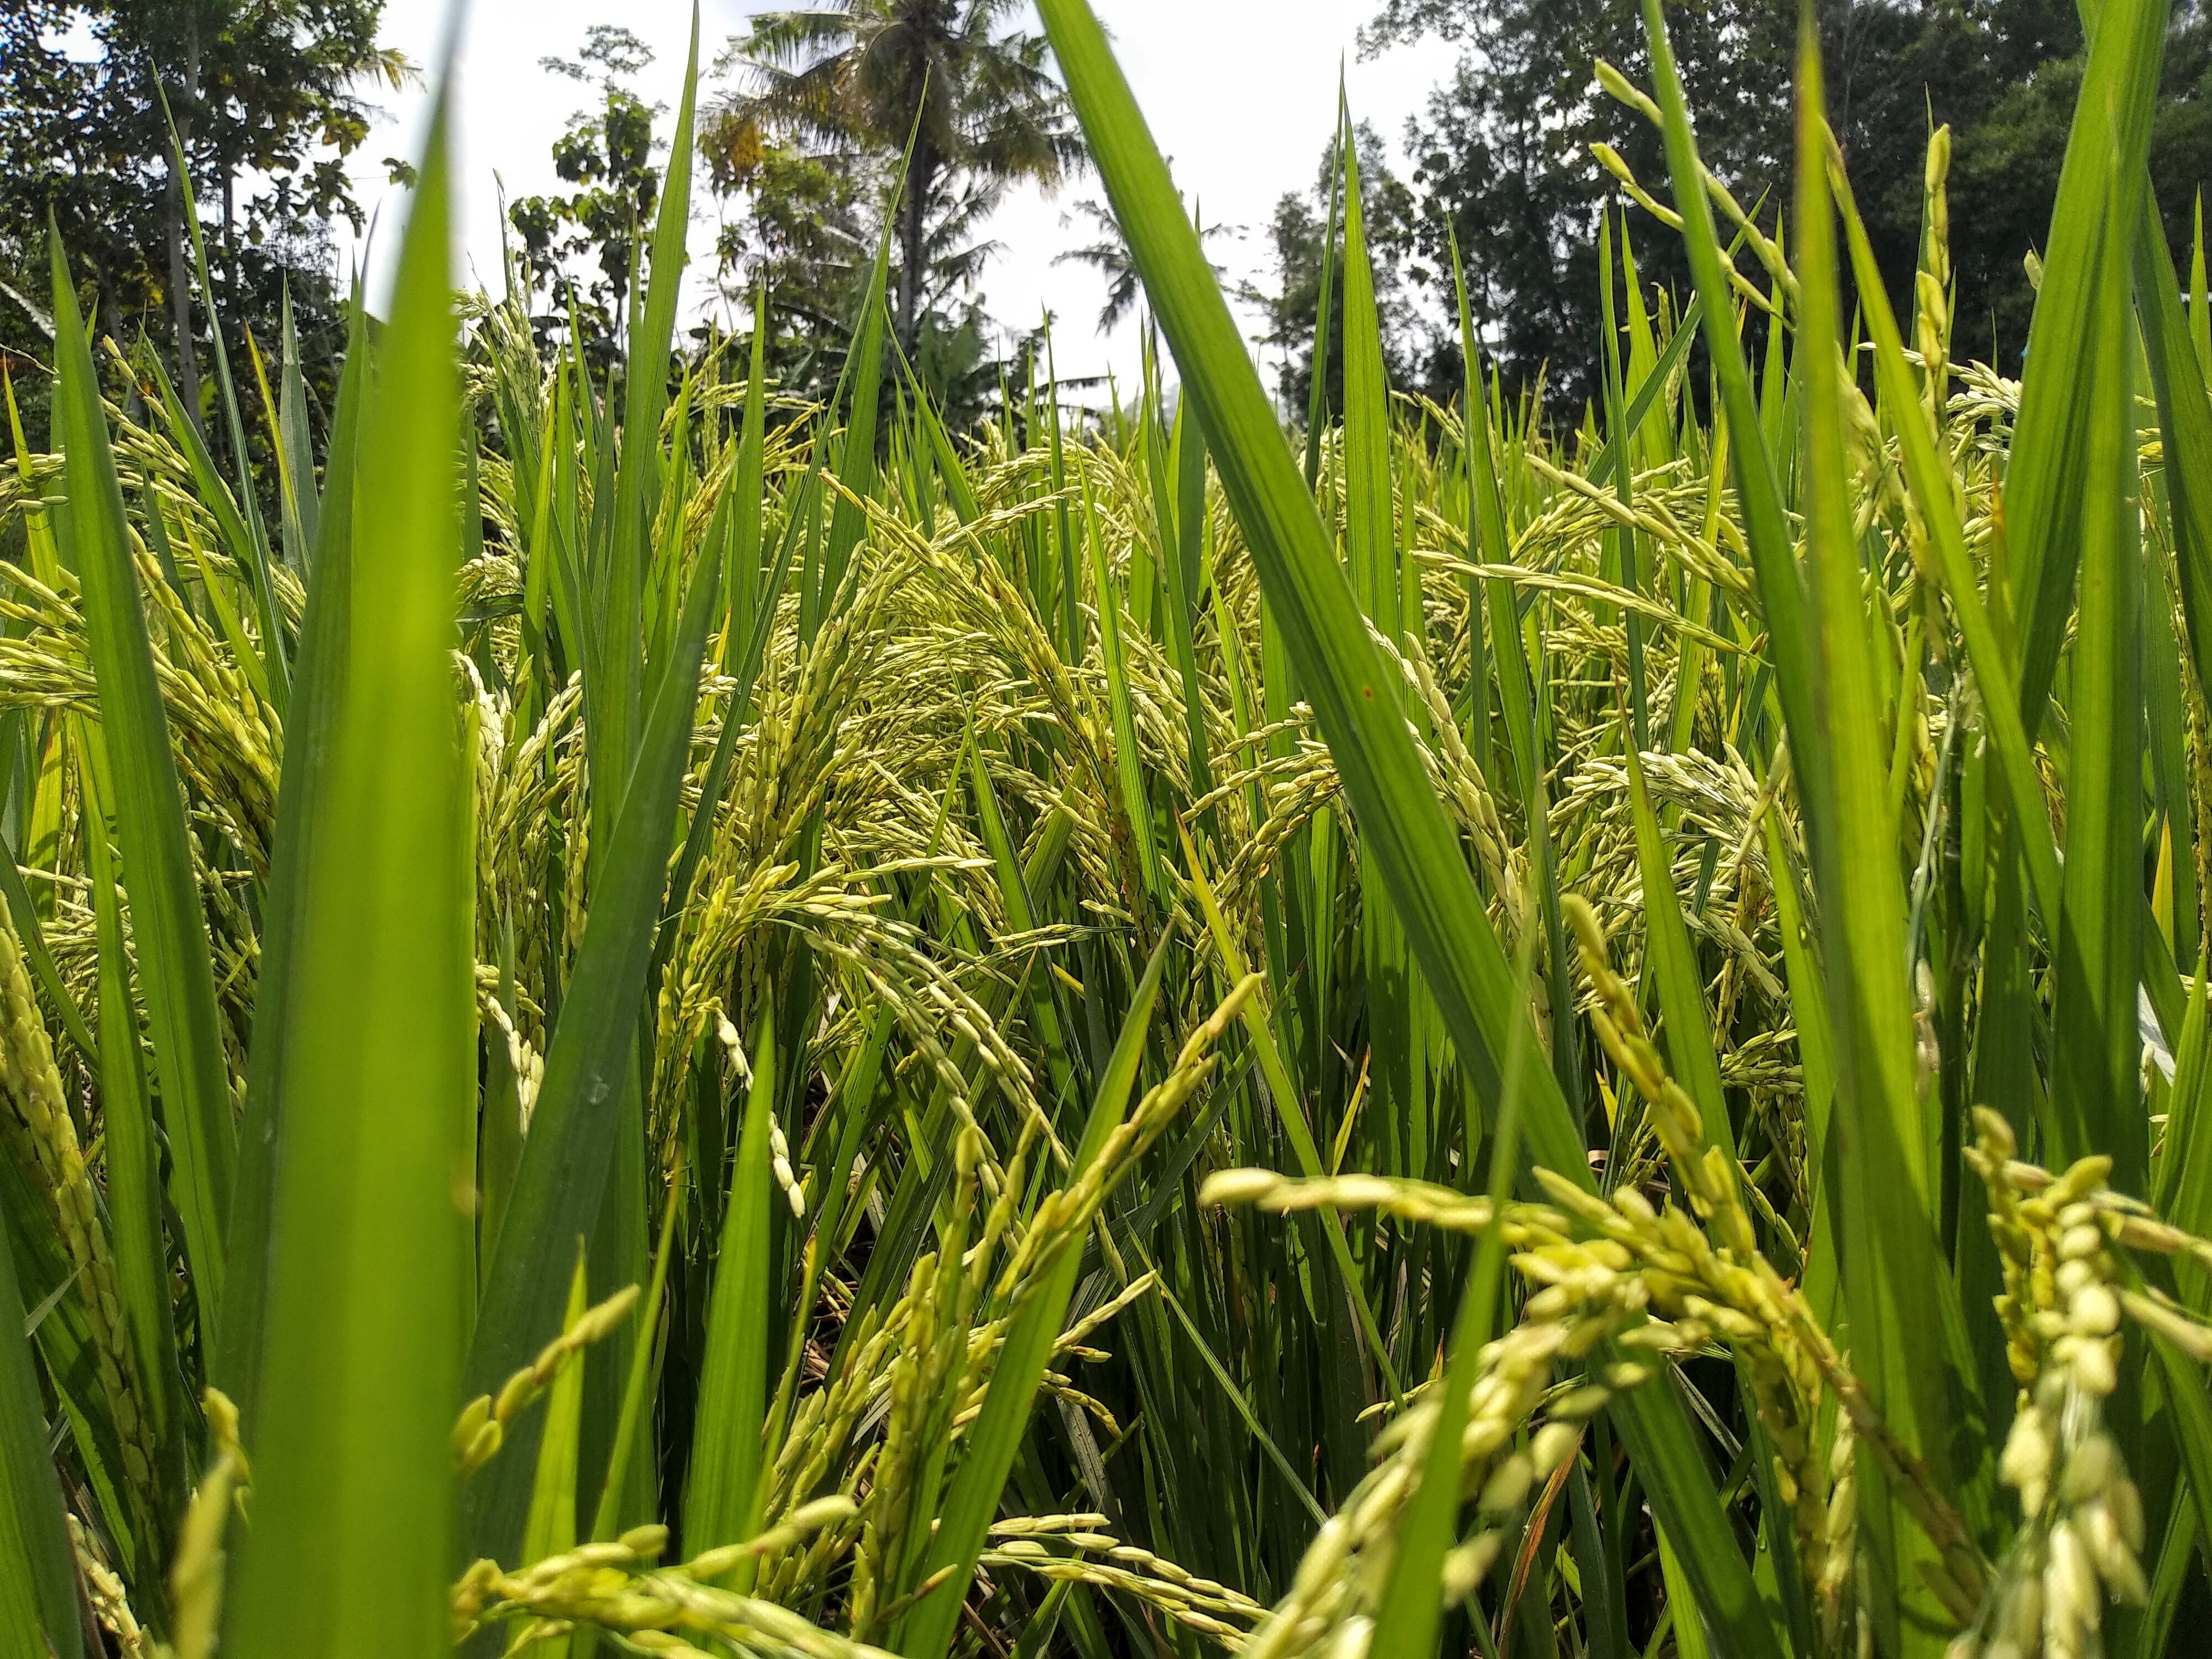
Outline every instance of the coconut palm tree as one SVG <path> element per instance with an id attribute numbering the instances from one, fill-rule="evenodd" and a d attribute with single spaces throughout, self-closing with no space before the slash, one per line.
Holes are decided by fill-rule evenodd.
<path id="1" fill-rule="evenodd" d="M 1056 254 L 1053 263 L 1087 264 L 1097 272 L 1107 283 L 1107 299 L 1098 315 L 1097 331 L 1109 334 L 1134 305 L 1139 294 L 1139 277 L 1119 224 L 1110 208 L 1093 199 L 1076 203 L 1073 213 L 1089 221 L 1098 240 Z M 1231 227 L 1218 224 L 1200 227 L 1201 245 L 1231 230 Z M 1223 266 L 1214 263 L 1212 267 L 1218 279 L 1224 274 Z"/>
<path id="2" fill-rule="evenodd" d="M 895 326 L 902 348 L 912 350 L 929 280 L 933 232 L 948 216 L 971 224 L 1012 185 L 1028 179 L 1052 189 L 1083 160 L 1081 142 L 1056 80 L 1048 73 L 1044 38 L 1006 27 L 1019 0 L 837 0 L 815 9 L 763 13 L 724 57 L 722 68 L 739 73 L 742 83 L 710 115 L 709 142 L 735 148 L 763 131 L 823 146 L 897 154 L 912 137 L 913 154 L 897 208 Z"/>

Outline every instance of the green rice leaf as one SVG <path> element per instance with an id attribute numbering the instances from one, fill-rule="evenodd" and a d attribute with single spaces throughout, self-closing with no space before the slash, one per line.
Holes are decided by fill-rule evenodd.
<path id="1" fill-rule="evenodd" d="M 147 1559 L 159 1559 L 173 1544 L 167 1530 L 185 1497 L 184 1409 L 171 1296 L 172 1278 L 165 1231 L 156 1139 L 125 950 L 119 892 L 108 842 L 111 830 L 94 763 L 83 769 L 92 813 L 85 829 L 100 956 L 100 1074 L 109 1231 L 119 1297 L 129 1324 L 134 1369 L 131 1382 L 149 1419 L 148 1428 L 157 1454 L 153 1476 L 159 1510 L 140 1537 Z M 87 731 L 88 761 L 95 756 L 96 735 Z"/>
<path id="2" fill-rule="evenodd" d="M 1704 335 L 1728 425 L 1731 467 L 1771 659 L 1776 691 L 1794 747 L 1801 752 L 1815 748 L 1814 643 L 1804 579 L 1797 562 L 1784 504 L 1778 460 L 1767 438 L 1737 333 L 1734 303 L 1684 94 L 1658 0 L 1643 0 L 1643 13 L 1671 182 L 1704 324 Z M 1817 825 L 1826 817 L 1818 769 L 1800 772 L 1808 816 Z"/>
<path id="3" fill-rule="evenodd" d="M 463 776 L 452 690 L 459 537 L 453 469 L 460 404 L 450 272 L 450 178 L 441 101 L 401 252 L 392 319 L 362 419 L 362 471 L 378 483 L 374 512 L 356 504 L 349 645 L 301 880 L 297 1002 L 283 1059 L 283 1152 L 275 1184 L 252 1523 L 227 1607 L 226 1651 L 256 1659 L 311 1650 L 335 1656 L 429 1652 L 445 1644 L 453 1550 L 451 1429 L 459 1391 L 466 1273 L 465 1224 L 454 1174 L 465 1166 L 475 1077 L 470 872 L 462 866 Z"/>
<path id="4" fill-rule="evenodd" d="M 2033 894 L 2045 919 L 2057 915 L 2060 900 L 2059 866 L 2041 781 L 2018 706 L 2019 671 L 2006 635 L 1984 600 L 1966 538 L 1950 468 L 1938 455 L 1935 436 L 1925 422 L 1897 322 L 1878 277 L 1879 266 L 1848 185 L 1832 150 L 1828 167 L 1838 195 L 1860 298 L 1860 312 L 1875 346 L 1875 368 L 1885 406 L 1895 426 L 1906 478 L 1919 516 L 1936 554 L 1937 566 L 1978 682 L 1985 690 L 1983 707 L 1996 761 L 2019 832 Z"/>
<path id="5" fill-rule="evenodd" d="M 222 328 L 213 317 L 208 332 L 236 478 L 240 538 L 234 544 L 254 599 L 261 639 L 258 658 L 263 690 L 281 719 L 289 713 L 290 678 L 289 651 L 269 571 L 270 550 L 249 472 L 249 450 Z M 155 89 L 170 129 L 171 173 L 180 198 L 180 216 L 191 248 L 201 295 L 210 313 L 214 311 L 216 293 L 192 182 L 192 172 L 158 80 Z M 196 418 L 183 422 L 199 439 Z"/>
<path id="6" fill-rule="evenodd" d="M 84 1651 L 71 1546 L 54 1468 L 12 1252 L 0 1237 L 0 1653 L 7 1659 L 82 1659 Z"/>
<path id="7" fill-rule="evenodd" d="M 2021 692 L 2023 724 L 2031 736 L 2039 732 L 2072 605 L 2076 556 L 2095 508 L 2085 497 L 2096 470 L 2089 448 L 2101 435 L 2087 398 L 2107 310 L 2121 301 L 2106 293 L 2104 248 L 2115 237 L 2123 251 L 2130 245 L 2165 38 L 2167 9 L 2155 0 L 2106 0 L 2098 12 L 2063 163 L 2027 346 L 2027 363 L 2005 477 L 2006 536 L 2014 613 L 2021 642 Z"/>
<path id="8" fill-rule="evenodd" d="M 769 1206 L 782 1198 L 770 1177 L 770 1135 L 777 1086 L 775 1009 L 766 1006 L 757 1025 L 750 1056 L 752 1075 L 726 1198 L 708 1314 L 696 1431 L 684 1497 L 684 1540 L 690 1553 L 744 1540 L 757 1531 L 760 1520 L 762 1431 L 766 1413 L 769 1348 L 771 1341 Z M 742 1568 L 749 1583 L 751 1563 Z"/>
<path id="9" fill-rule="evenodd" d="M 1854 806 L 1814 827 L 1814 858 L 1826 923 L 1824 945 L 1838 1077 L 1833 1133 L 1842 1139 L 1844 1281 L 1855 1352 L 1869 1392 L 1893 1431 L 1923 1459 L 1941 1490 L 1953 1490 L 1950 1430 L 1953 1395 L 1973 1383 L 1951 1370 L 1947 1334 L 1960 1320 L 1951 1279 L 1926 1267 L 1940 1259 L 1917 1085 L 1896 823 L 1891 817 L 1874 653 L 1850 512 L 1832 210 L 1827 186 L 1818 42 L 1808 15 L 1800 37 L 1796 259 L 1802 304 L 1800 329 L 1807 535 L 1819 653 L 1817 743 L 1792 744 L 1800 778 L 1826 769 L 1828 799 Z M 1870 1453 L 1862 1451 L 1860 1516 L 1877 1589 L 1869 1598 L 1880 1642 L 1904 1654 L 1941 1650 L 1950 1620 L 1925 1580 L 1936 1564 L 1933 1546 L 1889 1499 L 1886 1474 Z"/>
<path id="10" fill-rule="evenodd" d="M 2136 303 L 2151 384 L 2159 413 L 2175 556 L 2174 563 L 2196 680 L 2199 686 L 2212 683 L 2212 398 L 2208 398 L 2206 371 L 2193 335 L 2195 325 L 2182 308 L 2179 283 L 2154 211 L 2148 207 L 2137 215 L 2132 250 Z M 2184 856 L 2178 836 L 2175 856 Z"/>
<path id="11" fill-rule="evenodd" d="M 695 3 L 687 65 L 651 243 L 651 264 L 635 331 L 629 339 L 620 448 L 614 483 L 614 504 L 606 564 L 598 587 L 605 647 L 599 655 L 599 683 L 592 691 L 592 767 L 602 789 L 595 790 L 594 826 L 602 846 L 609 843 L 625 798 L 619 781 L 627 780 L 641 740 L 639 723 L 643 717 L 646 563 L 660 485 L 659 435 L 667 401 L 667 372 L 683 271 L 690 203 L 690 184 L 698 63 L 698 15 Z"/>
<path id="12" fill-rule="evenodd" d="M 615 1435 L 591 1533 L 591 1541 L 604 1542 L 613 1539 L 620 1530 L 621 1508 L 640 1437 L 648 1431 L 645 1418 L 650 1408 L 649 1389 L 658 1364 L 658 1344 L 678 1212 L 684 1189 L 680 1168 L 669 1183 L 652 1276 L 642 1306 L 643 1327 L 632 1346 L 631 1360 Z"/>
<path id="13" fill-rule="evenodd" d="M 281 353 L 277 419 L 280 450 L 283 457 L 287 545 L 294 563 L 304 574 L 311 563 L 319 530 L 322 502 L 314 472 L 314 460 L 300 345 L 288 286 L 283 296 Z M 347 362 L 353 358 L 349 343 Z"/>
<path id="14" fill-rule="evenodd" d="M 1642 762 L 1631 745 L 1627 754 L 1632 810 L 1633 813 L 1647 935 L 1646 961 L 1659 993 L 1670 1073 L 1698 1109 L 1707 1138 L 1734 1158 L 1736 1151 L 1713 1041 L 1714 1024 L 1707 1006 L 1692 946 L 1674 886 L 1672 864 L 1648 794 Z"/>
<path id="15" fill-rule="evenodd" d="M 1481 1352 L 1492 1338 L 1502 1296 L 1506 1248 L 1502 1227 L 1486 1228 L 1476 1249 L 1474 1266 L 1463 1288 L 1421 1474 L 1403 1521 L 1375 1631 L 1373 1652 L 1425 1656 L 1435 1651 L 1440 1614 L 1438 1590 L 1447 1553 L 1455 1540 L 1461 1493 L 1462 1441 L 1470 1396 L 1479 1376 Z M 1510 1197 L 1519 1158 L 1520 1085 L 1527 1058 L 1517 1038 L 1507 1054 L 1504 1094 L 1490 1150 L 1489 1197 L 1499 1212 Z M 1533 978 L 1534 930 L 1526 934 L 1516 961 L 1516 979 L 1525 997 Z"/>
<path id="16" fill-rule="evenodd" d="M 543 1407 L 544 1425 L 538 1451 L 531 1502 L 520 1559 L 525 1563 L 538 1561 L 574 1547 L 576 1538 L 579 1443 L 582 1425 L 585 1370 L 591 1356 L 586 1349 L 568 1354 L 556 1372 Z M 562 1328 L 564 1334 L 572 1330 L 588 1306 L 584 1255 L 580 1248 Z M 568 1647 L 565 1638 L 555 1638 L 548 1659 L 564 1659 Z"/>
<path id="17" fill-rule="evenodd" d="M 171 1149 L 172 1197 L 179 1213 L 198 1297 L 218 1321 L 225 1277 L 223 1237 L 236 1155 L 229 1079 L 221 1043 L 210 953 L 190 846 L 185 805 L 155 671 L 134 551 L 94 368 L 58 240 L 52 258 L 56 325 L 55 428 L 64 448 L 71 525 L 124 856 L 124 873 L 155 1050 L 162 1117 Z"/>
<path id="18" fill-rule="evenodd" d="M 270 875 L 263 888 L 260 968 L 239 1137 L 238 1168 L 226 1232 L 229 1285 L 212 1373 L 236 1406 L 246 1436 L 254 1435 L 266 1301 L 270 1219 L 287 1053 L 293 1036 L 299 984 L 292 968 L 301 945 L 305 881 L 338 722 L 340 696 L 350 651 L 356 454 L 369 351 L 365 309 L 356 306 L 331 428 L 316 550 L 310 562 L 288 735 L 280 775 Z"/>
<path id="19" fill-rule="evenodd" d="M 93 1036 L 85 1025 L 82 1013 L 61 977 L 46 939 L 40 914 L 25 884 L 15 851 L 0 839 L 0 891 L 33 974 L 62 1023 L 64 1033 L 86 1059 L 97 1060 L 97 1052 Z"/>
<path id="20" fill-rule="evenodd" d="M 2106 180 L 2111 206 L 2097 249 L 2104 257 L 2088 336 L 2090 374 L 2075 385 L 2074 399 L 2089 426 L 2077 459 L 2080 605 L 2071 684 L 2067 848 L 2057 970 L 2051 1114 L 2053 1151 L 2063 1162 L 2100 1151 L 2114 1157 L 2114 1182 L 2124 1191 L 2142 1192 L 2148 1178 L 2148 1126 L 2140 1103 L 2141 1039 L 2136 1017 L 2143 914 L 2138 855 L 2142 838 L 2142 574 L 2134 472 L 2132 321 L 2124 261 L 2128 231 L 2119 204 L 2134 199 L 2119 174 Z"/>

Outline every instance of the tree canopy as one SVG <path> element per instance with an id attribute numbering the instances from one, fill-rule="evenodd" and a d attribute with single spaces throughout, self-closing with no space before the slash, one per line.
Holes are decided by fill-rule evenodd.
<path id="1" fill-rule="evenodd" d="M 171 119 L 186 158 L 226 326 L 249 326 L 264 343 L 274 340 L 283 295 L 289 288 L 312 379 L 319 379 L 343 338 L 330 256 L 329 224 L 339 215 L 361 222 L 344 166 L 371 130 L 366 95 L 379 79 L 394 87 L 410 72 L 404 59 L 375 45 L 382 0 L 11 0 L 0 9 L 0 348 L 45 358 L 43 310 L 27 297 L 43 293 L 50 215 L 106 324 L 125 338 L 142 332 L 173 357 L 180 389 L 195 408 L 202 393 L 193 351 L 179 348 L 207 328 L 192 300 L 189 234 L 172 165 Z"/>
<path id="2" fill-rule="evenodd" d="M 1082 145 L 1048 63 L 1045 39 L 1007 26 L 1017 0 L 836 0 L 816 9 L 764 13 L 723 60 L 739 82 L 708 117 L 708 142 L 738 163 L 779 140 L 818 161 L 860 156 L 896 159 L 911 145 L 902 180 L 895 166 L 882 172 L 881 184 L 898 185 L 892 315 L 897 341 L 914 356 L 926 313 L 948 307 L 957 292 L 970 288 L 985 251 L 980 228 L 1010 186 L 1028 180 L 1054 188 L 1083 159 Z"/>
<path id="3" fill-rule="evenodd" d="M 1259 308 L 1267 325 L 1261 343 L 1276 356 L 1278 393 L 1285 408 L 1302 412 L 1308 409 L 1314 368 L 1312 353 L 1321 299 L 1324 248 L 1340 160 L 1333 146 L 1323 153 L 1310 196 L 1288 192 L 1279 199 L 1265 233 L 1276 264 L 1277 288 L 1248 285 L 1243 296 Z M 1361 179 L 1364 223 L 1373 270 L 1385 361 L 1395 384 L 1413 385 L 1426 372 L 1430 345 L 1420 301 L 1432 275 L 1422 263 L 1419 202 L 1411 189 L 1389 169 L 1382 133 L 1370 123 L 1362 122 L 1352 130 Z M 1332 327 L 1325 377 L 1328 408 L 1341 410 L 1343 391 L 1343 330 Z M 1331 291 L 1340 301 L 1343 288 L 1341 221 L 1334 248 Z"/>
<path id="4" fill-rule="evenodd" d="M 534 320 L 541 335 L 568 326 L 571 316 L 583 331 L 586 356 L 602 372 L 611 366 L 643 235 L 652 225 L 662 179 L 653 127 L 657 110 L 641 100 L 629 82 L 653 62 L 653 51 L 630 30 L 614 26 L 590 27 L 576 59 L 542 57 L 539 67 L 595 88 L 600 97 L 599 108 L 577 111 L 551 149 L 556 174 L 574 189 L 520 198 L 508 207 L 508 220 L 520 245 L 524 280 L 550 302 Z"/>
<path id="5" fill-rule="evenodd" d="M 1396 312 L 1407 372 L 1444 391 L 1456 342 L 1449 325 L 1449 231 L 1464 262 L 1476 322 L 1510 381 L 1542 384 L 1553 410 L 1571 415 L 1595 392 L 1601 332 L 1596 231 L 1601 206 L 1620 194 L 1589 147 L 1604 141 L 1655 188 L 1667 177 L 1657 134 L 1596 88 L 1592 65 L 1603 58 L 1641 84 L 1649 74 L 1638 0 L 1387 0 L 1362 36 L 1365 51 L 1429 40 L 1457 49 L 1456 63 L 1405 130 L 1411 167 L 1403 212 L 1370 213 L 1370 238 L 1403 264 L 1410 284 Z M 2085 52 L 2075 0 L 1818 0 L 1829 110 L 1893 298 L 1908 285 L 1920 236 L 1920 159 L 1934 124 L 1953 128 L 1950 230 L 1961 349 L 2017 374 L 2033 295 L 2022 261 L 2045 238 Z M 1668 27 L 1705 161 L 1771 228 L 1788 198 L 1796 0 L 1704 0 L 1666 5 Z M 2182 0 L 2172 10 L 2150 162 L 2168 235 L 2185 258 L 2194 201 L 2212 167 L 2212 26 L 2201 0 Z M 1273 226 L 1285 305 L 1316 286 L 1327 179 L 1315 194 L 1285 201 Z M 1680 242 L 1631 213 L 1644 277 L 1686 296 Z M 1303 392 L 1310 323 L 1291 337 L 1291 378 Z M 1372 194 L 1381 159 L 1362 156 Z"/>

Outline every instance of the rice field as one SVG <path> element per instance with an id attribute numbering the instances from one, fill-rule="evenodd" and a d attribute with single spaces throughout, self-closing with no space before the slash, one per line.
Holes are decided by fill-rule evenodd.
<path id="1" fill-rule="evenodd" d="M 789 398 L 763 373 L 765 323 L 675 362 L 692 106 L 688 91 L 623 373 L 540 353 L 520 301 L 452 293 L 443 124 L 428 143 L 386 319 L 356 323 L 335 406 L 311 409 L 288 339 L 218 365 L 218 460 L 147 354 L 91 331 L 56 250 L 52 439 L 0 477 L 0 1652 L 34 1659 L 642 1654 L 1680 1659 L 2146 1659 L 2198 1652 L 2212 1624 L 2212 1062 L 2204 927 L 2212 787 L 2212 322 L 2201 235 L 2185 274 L 2139 205 L 2164 8 L 2105 0 L 2046 244 L 2024 381 L 1952 356 L 1944 131 L 1929 142 L 1918 277 L 1893 309 L 1823 121 L 1817 50 L 1802 55 L 1795 200 L 1754 220 L 1701 165 L 1654 0 L 1649 85 L 1596 66 L 1622 124 L 1656 123 L 1669 163 L 1607 219 L 1604 398 L 1571 430 L 1495 382 L 1472 327 L 1449 408 L 1388 385 L 1350 148 L 1341 190 L 1343 417 L 1281 422 L 1085 0 L 1038 1 L 1160 342 L 1130 405 L 1085 416 L 1042 369 L 975 433 L 951 433 L 884 337 L 888 244 L 855 303 L 858 343 L 830 404 Z M 1680 237 L 1696 283 L 1677 295 L 1639 281 L 1635 248 Z"/>

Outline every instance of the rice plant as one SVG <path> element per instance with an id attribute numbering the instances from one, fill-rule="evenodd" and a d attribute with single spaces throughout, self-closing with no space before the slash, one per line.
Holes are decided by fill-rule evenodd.
<path id="1" fill-rule="evenodd" d="M 973 434 L 950 432 L 886 335 L 886 246 L 854 301 L 855 349 L 828 404 L 791 398 L 764 376 L 764 326 L 676 358 L 695 60 L 621 372 L 538 349 L 519 301 L 453 295 L 443 118 L 425 155 L 387 319 L 359 322 L 325 432 L 280 340 L 244 398 L 218 361 L 227 453 L 263 417 L 270 476 L 227 472 L 151 359 L 91 333 L 55 250 L 52 440 L 0 477 L 0 1633 L 10 1656 L 483 1654 L 1483 1656 L 2124 1659 L 2197 1651 L 2212 1614 L 2212 1062 L 2204 929 L 2212 765 L 2212 318 L 2201 238 L 2185 284 L 2142 201 L 2162 9 L 2108 0 L 2097 18 L 2021 382 L 1953 356 L 1944 131 L 1929 141 L 1917 276 L 1898 315 L 1860 225 L 1806 36 L 1795 200 L 1756 218 L 1703 167 L 1653 0 L 1650 86 L 1594 65 L 1622 121 L 1656 124 L 1668 162 L 1606 222 L 1603 404 L 1569 431 L 1499 387 L 1466 327 L 1464 395 L 1442 408 L 1386 384 L 1352 147 L 1342 144 L 1344 418 L 1286 433 L 1085 0 L 1039 5 L 1160 340 L 1132 406 L 1083 417 L 1044 370 Z M 1694 290 L 1643 285 L 1635 245 L 1682 237 Z"/>

